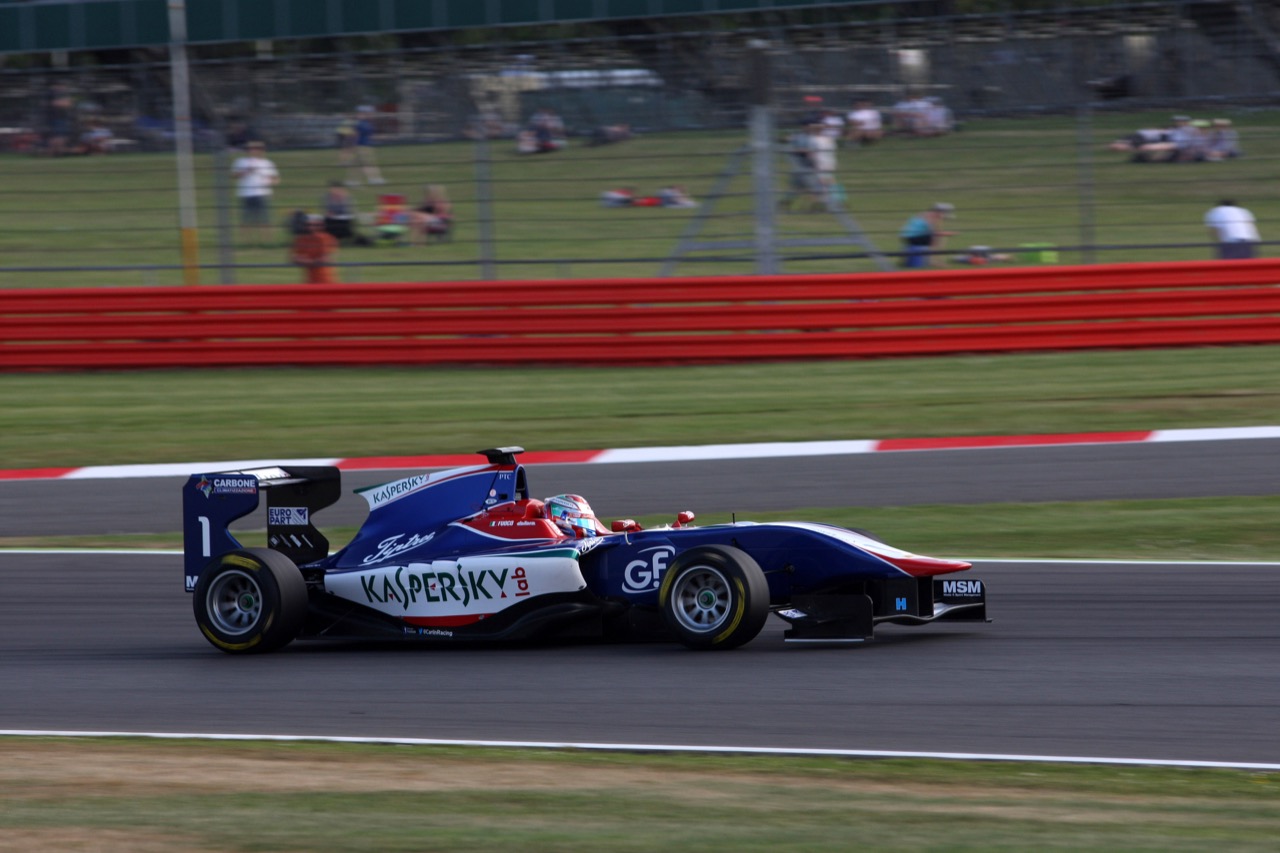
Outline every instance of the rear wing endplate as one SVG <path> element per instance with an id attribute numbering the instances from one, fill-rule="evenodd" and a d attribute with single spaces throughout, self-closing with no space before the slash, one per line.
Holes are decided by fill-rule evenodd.
<path id="1" fill-rule="evenodd" d="M 210 560 L 228 551 L 243 547 L 229 531 L 230 524 L 258 509 L 260 492 L 267 493 L 267 544 L 301 566 L 328 556 L 329 542 L 312 523 L 314 513 L 337 502 L 341 492 L 339 468 L 328 466 L 271 466 L 236 471 L 211 472 L 191 475 L 183 489 L 184 570 L 186 591 L 193 591 L 201 571 Z"/>

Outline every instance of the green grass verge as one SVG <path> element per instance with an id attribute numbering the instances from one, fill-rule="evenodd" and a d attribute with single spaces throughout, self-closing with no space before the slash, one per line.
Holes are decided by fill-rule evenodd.
<path id="1" fill-rule="evenodd" d="M 44 757 L 27 771 L 0 770 L 0 834 L 35 850 L 78 838 L 96 842 L 73 849 L 236 851 L 496 851 L 665 850 L 698 851 L 995 850 L 1270 851 L 1280 827 L 1280 776 L 1231 770 L 781 757 L 649 755 L 317 744 L 224 744 L 0 739 L 0 757 Z M 116 785 L 92 788 L 84 784 L 101 765 L 118 767 Z M 190 772 L 176 779 L 166 775 L 178 761 Z M 62 772 L 69 761 L 78 761 L 79 772 Z"/>
<path id="2" fill-rule="evenodd" d="M 276 369 L 0 375 L 0 464 L 7 468 L 258 458 L 341 457 L 472 452 L 483 447 L 521 444 L 531 451 L 743 442 L 1047 433 L 1275 424 L 1280 418 L 1280 347 L 1252 346 L 1186 349 L 656 368 L 464 369 Z"/>

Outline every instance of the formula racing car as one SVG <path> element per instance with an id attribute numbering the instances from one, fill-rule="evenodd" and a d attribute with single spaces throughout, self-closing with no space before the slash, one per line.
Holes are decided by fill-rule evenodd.
<path id="1" fill-rule="evenodd" d="M 789 624 L 785 641 L 830 643 L 866 640 L 878 623 L 917 625 L 940 620 L 978 622 L 987 620 L 983 581 L 957 577 L 970 563 L 909 554 L 860 531 L 806 522 L 734 523 L 695 527 L 693 512 L 680 512 L 671 524 L 647 529 L 626 518 L 605 527 L 579 495 L 531 499 L 526 470 L 518 461 L 519 446 L 482 450 L 486 463 L 412 476 L 359 491 L 369 504 L 369 515 L 350 543 L 333 554 L 314 517 L 340 497 L 340 471 L 333 467 L 283 465 L 191 475 L 184 487 L 184 575 L 198 627 L 211 644 L 227 653 L 258 653 L 277 649 L 298 638 L 367 638 L 449 643 L 590 637 L 611 640 L 673 640 L 695 649 L 729 649 L 748 643 L 760 632 L 771 612 Z M 266 493 L 266 548 L 242 547 L 229 525 L 257 510 Z"/>

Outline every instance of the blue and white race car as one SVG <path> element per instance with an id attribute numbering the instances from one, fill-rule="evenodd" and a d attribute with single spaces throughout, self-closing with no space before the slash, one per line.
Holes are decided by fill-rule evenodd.
<path id="1" fill-rule="evenodd" d="M 198 627 L 211 644 L 228 654 L 274 651 L 299 638 L 363 638 L 445 643 L 587 637 L 615 640 L 674 640 L 694 649 L 730 649 L 756 638 L 771 612 L 789 623 L 786 641 L 827 643 L 868 639 L 879 622 L 915 625 L 941 620 L 986 622 L 985 586 L 980 580 L 956 578 L 970 563 L 915 555 L 885 544 L 864 532 L 806 522 L 693 525 L 693 512 L 680 512 L 671 525 L 645 530 L 629 519 L 603 525 L 580 496 L 532 499 L 517 446 L 483 450 L 487 463 L 412 476 L 360 491 L 371 511 L 352 541 L 334 554 L 313 518 L 340 497 L 340 471 L 332 467 L 279 466 L 193 474 L 184 487 L 184 572 Z M 258 509 L 263 492 L 267 499 L 267 548 L 245 548 L 235 539 L 229 525 Z"/>

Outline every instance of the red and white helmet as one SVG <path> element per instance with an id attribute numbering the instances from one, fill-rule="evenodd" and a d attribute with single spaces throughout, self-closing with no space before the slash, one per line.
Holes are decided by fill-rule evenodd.
<path id="1" fill-rule="evenodd" d="M 568 535 L 580 538 L 585 537 L 603 535 L 607 532 L 597 518 L 587 501 L 581 496 L 570 494 L 552 496 L 545 500 L 546 516 Z"/>

